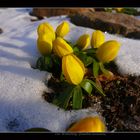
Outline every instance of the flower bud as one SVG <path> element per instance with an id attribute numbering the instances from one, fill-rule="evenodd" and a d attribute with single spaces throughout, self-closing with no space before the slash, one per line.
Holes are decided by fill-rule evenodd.
<path id="1" fill-rule="evenodd" d="M 80 59 L 73 54 L 68 54 L 70 55 L 63 56 L 62 61 L 62 71 L 68 83 L 76 85 L 80 84 L 82 81 L 85 73 L 85 69 L 84 65 Z"/>
<path id="2" fill-rule="evenodd" d="M 95 116 L 96 117 L 87 117 L 83 119 L 82 119 L 76 123 L 70 128 L 67 130 L 70 132 L 105 132 L 106 130 L 105 124 L 103 122 L 99 117 Z"/>
<path id="3" fill-rule="evenodd" d="M 87 34 L 83 34 L 85 35 L 80 36 L 78 40 L 77 41 L 76 45 L 83 50 L 87 48 L 90 44 L 90 36 Z"/>
<path id="4" fill-rule="evenodd" d="M 53 40 L 55 39 L 55 32 L 53 28 L 49 23 L 45 22 L 46 23 L 42 23 L 38 26 L 37 30 L 38 36 L 41 36 L 45 34 L 50 38 Z"/>
<path id="5" fill-rule="evenodd" d="M 93 48 L 97 48 L 105 42 L 105 36 L 103 32 L 99 30 L 96 30 L 96 31 L 92 33 L 91 42 L 92 49 Z"/>
<path id="6" fill-rule="evenodd" d="M 53 49 L 54 53 L 55 53 L 60 57 L 62 57 L 71 53 L 73 53 L 73 49 L 72 48 L 65 40 L 60 37 L 57 37 L 53 42 Z"/>
<path id="7" fill-rule="evenodd" d="M 68 35 L 68 33 L 70 30 L 68 22 L 65 21 L 63 22 L 58 26 L 56 30 L 56 34 L 58 37 L 62 37 L 63 38 L 67 33 Z"/>
<path id="8" fill-rule="evenodd" d="M 102 44 L 98 49 L 96 54 L 99 61 L 103 63 L 112 61 L 117 55 L 120 48 L 120 43 L 115 40 L 112 40 L 108 41 Z"/>
<path id="9" fill-rule="evenodd" d="M 49 38 L 44 34 L 45 35 L 43 35 L 39 37 L 38 36 L 37 43 L 37 47 L 39 51 L 42 55 L 46 55 L 51 53 L 52 49 L 52 40 Z"/>
<path id="10" fill-rule="evenodd" d="M 115 8 L 113 9 L 117 12 L 123 12 L 124 8 Z"/>

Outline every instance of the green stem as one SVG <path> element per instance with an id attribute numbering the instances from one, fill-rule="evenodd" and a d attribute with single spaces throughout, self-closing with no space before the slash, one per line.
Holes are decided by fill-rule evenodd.
<path id="1" fill-rule="evenodd" d="M 111 76 L 109 71 L 108 70 L 104 68 L 104 66 L 102 62 L 100 62 L 99 65 L 101 70 L 106 77 L 110 77 Z"/>

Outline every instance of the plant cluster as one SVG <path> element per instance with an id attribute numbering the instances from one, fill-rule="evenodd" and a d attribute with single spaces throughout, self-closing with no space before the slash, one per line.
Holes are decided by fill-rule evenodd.
<path id="1" fill-rule="evenodd" d="M 107 12 L 111 12 L 122 13 L 130 15 L 139 15 L 139 11 L 135 8 L 130 8 L 124 7 L 126 8 L 105 8 L 103 9 Z"/>
<path id="2" fill-rule="evenodd" d="M 68 21 L 64 21 L 55 29 L 47 22 L 42 23 L 38 26 L 37 30 L 38 36 L 37 43 L 37 47 L 41 55 L 37 60 L 36 67 L 41 70 L 51 72 L 53 76 L 54 76 L 58 79 L 60 83 L 64 85 L 64 93 L 59 94 L 54 98 L 53 103 L 57 105 L 62 108 L 67 109 L 69 105 L 74 109 L 78 109 L 82 108 L 82 103 L 85 97 L 89 95 L 93 94 L 93 89 L 99 93 L 103 96 L 105 96 L 102 87 L 99 77 L 101 75 L 108 79 L 112 78 L 114 76 L 112 72 L 106 69 L 105 65 L 110 63 L 113 59 L 114 60 L 118 53 L 120 48 L 120 44 L 117 40 L 112 40 L 106 41 L 105 35 L 102 31 L 98 30 L 94 31 L 91 36 L 91 38 L 89 34 L 85 34 L 81 35 L 75 43 L 70 42 L 64 38 L 70 31 L 70 27 Z"/>

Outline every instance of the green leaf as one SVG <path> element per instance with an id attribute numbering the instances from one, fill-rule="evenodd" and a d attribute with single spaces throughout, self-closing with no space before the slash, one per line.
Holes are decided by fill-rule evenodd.
<path id="1" fill-rule="evenodd" d="M 36 68 L 38 68 L 40 70 L 44 70 L 44 57 L 39 57 L 36 63 Z"/>
<path id="2" fill-rule="evenodd" d="M 97 84 L 91 80 L 87 79 L 85 79 L 85 81 L 90 82 L 98 92 L 104 96 L 106 96 L 103 91 L 101 87 Z"/>
<path id="3" fill-rule="evenodd" d="M 98 85 L 102 90 L 102 86 L 100 81 L 97 77 L 95 80 L 96 85 Z"/>
<path id="4" fill-rule="evenodd" d="M 93 58 L 89 56 L 88 56 L 85 54 L 81 52 L 77 54 L 76 54 L 79 59 L 83 62 L 86 67 L 90 65 L 93 61 Z"/>
<path id="5" fill-rule="evenodd" d="M 60 79 L 61 82 L 65 80 L 63 73 L 64 72 L 61 72 Z"/>
<path id="6" fill-rule="evenodd" d="M 60 66 L 61 64 L 61 60 L 58 56 L 54 55 L 52 55 L 52 61 L 56 64 L 54 65 Z"/>
<path id="7" fill-rule="evenodd" d="M 72 97 L 72 92 L 74 87 L 72 86 L 68 86 L 70 87 L 67 87 L 66 91 L 64 93 L 60 93 L 60 95 L 56 97 L 53 101 L 53 105 L 54 104 L 65 109 L 67 108 L 71 97 Z"/>
<path id="8" fill-rule="evenodd" d="M 92 63 L 93 62 L 93 58 L 89 56 L 85 59 L 85 65 L 86 67 Z"/>
<path id="9" fill-rule="evenodd" d="M 137 15 L 138 14 L 138 10 L 134 8 L 124 8 L 123 11 L 123 13 L 130 15 Z"/>
<path id="10" fill-rule="evenodd" d="M 52 57 L 53 67 L 51 72 L 54 73 L 52 74 L 56 76 L 54 77 L 60 78 L 61 74 L 62 69 L 61 71 L 62 67 L 61 69 L 61 60 L 58 56 L 54 55 L 52 55 Z"/>
<path id="11" fill-rule="evenodd" d="M 36 68 L 40 69 L 38 70 L 42 70 L 46 71 L 51 72 L 53 65 L 53 64 L 52 60 L 51 55 L 49 55 L 45 56 L 39 57 L 36 63 Z"/>
<path id="12" fill-rule="evenodd" d="M 45 56 L 44 59 L 44 69 L 50 72 L 51 72 L 53 65 L 52 59 L 50 55 L 49 56 Z"/>
<path id="13" fill-rule="evenodd" d="M 93 63 L 93 74 L 96 79 L 98 76 L 99 68 L 99 64 L 94 58 Z"/>
<path id="14" fill-rule="evenodd" d="M 96 54 L 97 48 L 90 48 L 85 50 L 82 52 L 93 59 L 96 58 Z"/>
<path id="15" fill-rule="evenodd" d="M 92 86 L 90 82 L 83 80 L 81 84 L 79 85 L 89 94 L 91 94 L 92 90 Z"/>
<path id="16" fill-rule="evenodd" d="M 43 128 L 32 128 L 25 130 L 25 132 L 50 132 L 50 130 Z"/>
<path id="17" fill-rule="evenodd" d="M 112 12 L 113 8 L 104 8 L 106 12 Z"/>
<path id="18" fill-rule="evenodd" d="M 88 49 L 82 50 L 87 53 L 85 54 L 93 54 L 91 55 L 95 54 L 97 49 L 95 48 L 90 48 Z"/>
<path id="19" fill-rule="evenodd" d="M 79 48 L 75 46 L 74 47 L 73 49 L 74 53 L 78 53 L 79 52 Z"/>
<path id="20" fill-rule="evenodd" d="M 82 96 L 82 90 L 80 86 L 79 85 L 75 87 L 72 92 L 73 92 L 73 109 L 81 109 L 82 107 L 82 99 L 83 101 Z"/>

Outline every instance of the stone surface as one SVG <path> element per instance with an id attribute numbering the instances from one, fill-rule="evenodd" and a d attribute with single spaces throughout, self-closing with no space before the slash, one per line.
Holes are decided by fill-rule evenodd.
<path id="1" fill-rule="evenodd" d="M 0 34 L 4 32 L 3 31 L 0 27 Z"/>
<path id="2" fill-rule="evenodd" d="M 140 39 L 140 20 L 132 16 L 126 14 L 118 13 L 100 12 L 94 12 L 89 11 L 85 12 L 76 14 L 70 16 L 72 22 L 77 25 L 81 26 L 88 27 L 96 29 L 100 29 L 100 30 L 109 32 L 110 33 L 120 34 L 126 36 L 124 37 L 135 38 Z"/>
<path id="3" fill-rule="evenodd" d="M 67 15 L 81 13 L 89 11 L 94 11 L 94 9 L 92 8 L 33 8 L 32 16 L 33 15 L 34 15 L 40 18 L 43 18 L 45 16 L 49 17 L 52 16 Z"/>

